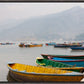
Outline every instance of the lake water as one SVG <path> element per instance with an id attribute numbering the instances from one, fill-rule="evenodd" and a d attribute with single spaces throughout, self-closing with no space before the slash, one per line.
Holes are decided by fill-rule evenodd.
<path id="1" fill-rule="evenodd" d="M 35 61 L 37 57 L 43 57 L 39 54 L 57 54 L 72 55 L 81 55 L 79 54 L 84 55 L 84 51 L 73 51 L 69 48 L 55 48 L 52 46 L 46 46 L 44 41 L 43 43 L 43 47 L 39 47 L 25 48 L 20 48 L 18 45 L 19 42 L 14 45 L 0 45 L 0 82 L 4 82 L 9 81 L 7 79 L 8 71 L 9 71 L 7 67 L 7 63 L 9 62 L 22 63 L 22 64 L 35 65 L 36 67 L 36 65 Z"/>

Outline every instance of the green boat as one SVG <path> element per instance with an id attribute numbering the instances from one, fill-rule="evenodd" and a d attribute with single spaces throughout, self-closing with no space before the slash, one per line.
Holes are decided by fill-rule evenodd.
<path id="1" fill-rule="evenodd" d="M 66 64 L 59 62 L 52 61 L 47 59 L 39 58 L 39 56 L 36 60 L 36 64 L 39 66 L 41 66 L 53 68 L 64 70 L 67 70 L 72 71 L 79 72 L 83 73 L 84 71 L 84 67 L 76 67 L 74 64 L 74 66 Z"/>

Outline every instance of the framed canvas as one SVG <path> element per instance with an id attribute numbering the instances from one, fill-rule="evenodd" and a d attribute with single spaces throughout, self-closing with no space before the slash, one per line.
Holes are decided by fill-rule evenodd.
<path id="1" fill-rule="evenodd" d="M 64 81 L 71 82 L 76 81 L 74 82 L 79 82 L 79 83 L 84 81 L 83 77 L 83 73 L 80 72 L 84 72 L 83 68 L 84 62 L 82 58 L 82 63 L 79 62 L 78 64 L 76 62 L 75 64 L 71 63 L 72 68 L 76 68 L 81 66 L 77 66 L 79 64 L 82 66 L 81 70 L 77 72 L 69 71 L 65 71 L 61 72 L 60 68 L 55 68 L 56 70 L 53 69 L 52 66 L 50 66 L 46 67 L 47 69 L 46 68 L 41 66 L 37 66 L 36 60 L 37 58 L 41 60 L 43 59 L 41 54 L 53 55 L 64 56 L 80 56 L 80 55 L 84 56 L 84 50 L 72 50 L 70 46 L 71 45 L 76 45 L 76 48 L 83 47 L 84 49 L 84 3 L 80 2 L 76 3 L 77 2 L 71 2 L 59 0 L 58 1 L 54 0 L 36 1 L 30 0 L 32 1 L 26 0 L 28 1 L 22 0 L 24 1 L 19 2 L 19 0 L 15 1 L 10 0 L 12 1 L 6 0 L 6 4 L 5 2 L 4 4 L 5 0 L 3 0 L 0 4 L 0 64 L 1 62 L 0 67 L 0 82 L 8 82 L 6 83 L 13 82 L 11 83 L 15 82 L 17 83 L 18 81 L 22 83 L 27 82 L 27 84 L 29 80 L 30 84 L 33 80 L 34 83 L 42 83 L 44 82 L 49 83 L 56 82 L 54 83 L 61 82 L 63 83 Z M 62 45 L 63 47 L 61 47 L 55 48 L 55 45 Z M 68 47 L 64 47 L 64 44 L 65 45 L 69 45 Z M 54 72 L 57 70 L 59 70 L 59 72 Z M 31 66 L 31 68 L 28 68 L 28 66 Z M 44 65 L 45 65 L 45 63 L 41 64 Z M 53 77 L 58 76 L 55 78 Z M 30 70 L 30 72 L 27 71 Z M 41 82 L 39 81 L 40 79 L 41 81 Z M 80 46 L 78 45 L 81 44 Z M 36 75 L 35 77 L 33 76 Z M 47 77 L 46 75 L 47 73 Z M 41 77 L 42 75 L 42 79 Z M 49 79 L 48 77 L 49 75 Z M 27 80 L 28 77 L 28 81 Z M 25 80 L 26 78 L 26 82 Z"/>

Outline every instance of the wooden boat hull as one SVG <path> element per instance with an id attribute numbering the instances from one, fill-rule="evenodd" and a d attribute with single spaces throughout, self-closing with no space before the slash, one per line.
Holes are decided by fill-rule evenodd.
<path id="1" fill-rule="evenodd" d="M 61 45 L 57 44 L 53 46 L 56 48 L 57 47 L 63 48 L 74 47 L 79 47 L 83 45 Z"/>
<path id="2" fill-rule="evenodd" d="M 66 48 L 70 46 L 66 45 L 54 45 L 54 48 L 58 48 L 56 47 L 61 48 Z"/>
<path id="3" fill-rule="evenodd" d="M 71 65 L 76 65 L 78 67 L 84 67 L 84 58 L 83 60 L 79 59 L 81 60 L 77 60 L 67 59 L 61 58 L 51 57 L 49 56 L 48 58 L 53 61 L 60 62 Z"/>
<path id="4" fill-rule="evenodd" d="M 13 68 L 14 64 L 10 64 L 9 62 L 8 67 L 10 72 L 10 76 L 14 79 L 20 82 L 65 82 L 63 81 L 72 82 L 77 82 L 82 80 L 83 78 L 83 74 L 81 73 L 66 71 L 68 72 L 67 74 L 65 70 L 63 74 L 49 73 L 44 74 L 46 73 L 40 73 L 30 72 L 20 71 L 13 69 L 14 67 Z M 23 67 L 19 66 L 19 69 Z M 50 71 L 52 70 L 54 69 L 50 69 Z M 35 66 L 34 69 L 35 71 Z M 59 69 L 58 71 L 60 71 Z M 61 71 L 63 71 L 62 69 Z M 43 71 L 43 68 L 42 69 Z M 45 71 L 45 68 L 44 69 Z M 47 68 L 46 69 L 47 71 Z"/>
<path id="5" fill-rule="evenodd" d="M 44 45 L 42 44 L 39 44 L 35 45 L 28 45 L 28 47 L 42 47 Z"/>
<path id="6" fill-rule="evenodd" d="M 0 43 L 0 45 L 14 45 L 16 43 Z"/>
<path id="7" fill-rule="evenodd" d="M 19 44 L 19 47 L 24 47 L 24 45 Z"/>
<path id="8" fill-rule="evenodd" d="M 41 54 L 41 55 L 43 58 L 48 59 L 48 56 L 61 58 L 74 59 L 84 59 L 84 55 L 55 55 L 45 54 Z"/>
<path id="9" fill-rule="evenodd" d="M 69 47 L 73 50 L 84 50 L 84 47 Z"/>
<path id="10" fill-rule="evenodd" d="M 48 75 L 34 74 L 25 74 L 17 72 L 10 71 L 10 76 L 14 79 L 20 82 L 66 82 L 64 81 L 69 82 L 78 82 L 82 80 L 83 78 L 83 76 L 79 75 L 78 76 L 72 75 L 73 76 L 68 75 L 62 76 L 64 75 Z M 74 80 L 73 81 L 73 79 L 74 79 Z"/>
<path id="11" fill-rule="evenodd" d="M 84 70 L 84 67 L 77 67 L 66 64 L 59 62 L 55 62 L 50 60 L 39 58 L 36 59 L 36 64 L 39 66 L 49 67 L 63 70 L 66 70 L 78 72 L 82 72 L 83 74 Z"/>
<path id="12" fill-rule="evenodd" d="M 29 45 L 31 44 L 25 45 L 20 44 L 19 47 L 42 47 L 43 45 L 44 44 L 40 44 L 34 45 L 35 44 Z"/>

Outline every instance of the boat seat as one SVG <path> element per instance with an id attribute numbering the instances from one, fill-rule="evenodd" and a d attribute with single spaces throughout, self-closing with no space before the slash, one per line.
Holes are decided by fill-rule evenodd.
<path id="1" fill-rule="evenodd" d="M 64 65 L 63 67 L 70 67 L 68 65 Z"/>
<path id="2" fill-rule="evenodd" d="M 62 64 L 59 64 L 59 67 L 62 67 Z"/>
<path id="3" fill-rule="evenodd" d="M 62 67 L 67 67 L 67 65 L 63 65 Z"/>
<path id="4" fill-rule="evenodd" d="M 21 64 L 20 66 L 20 64 L 16 66 L 16 69 L 18 69 L 18 71 L 24 71 L 26 69 L 26 65 L 22 64 L 24 65 Z"/>
<path id="5" fill-rule="evenodd" d="M 65 67 L 69 67 L 71 66 L 65 65 L 63 66 Z"/>
<path id="6" fill-rule="evenodd" d="M 40 65 L 45 66 L 47 64 L 43 63 L 40 63 Z"/>
<path id="7" fill-rule="evenodd" d="M 58 64 L 58 67 L 60 67 L 60 64 Z"/>
<path id="8" fill-rule="evenodd" d="M 58 63 L 54 63 L 54 67 L 59 67 L 59 63 L 57 62 Z"/>
<path id="9" fill-rule="evenodd" d="M 27 65 L 25 70 L 27 71 L 25 72 L 32 72 L 29 70 L 32 70 L 31 66 L 29 65 Z"/>
<path id="10" fill-rule="evenodd" d="M 38 67 L 36 71 L 38 73 L 44 73 L 44 71 L 45 69 L 41 67 Z"/>
<path id="11" fill-rule="evenodd" d="M 54 67 L 57 65 L 53 62 L 51 62 L 53 68 Z"/>
<path id="12" fill-rule="evenodd" d="M 63 67 L 68 67 L 68 66 L 64 64 L 60 64 L 60 68 Z"/>
<path id="13" fill-rule="evenodd" d="M 50 64 L 49 63 L 49 61 L 46 61 L 46 65 Z"/>

